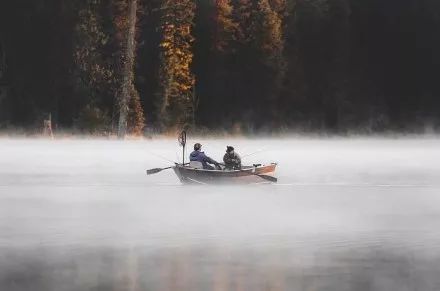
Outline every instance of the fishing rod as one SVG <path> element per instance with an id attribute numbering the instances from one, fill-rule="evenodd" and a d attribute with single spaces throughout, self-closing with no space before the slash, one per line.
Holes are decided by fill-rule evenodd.
<path id="1" fill-rule="evenodd" d="M 252 156 L 261 152 L 267 151 L 266 150 L 266 148 L 262 148 L 264 149 L 260 149 L 254 152 L 241 156 L 241 158 L 246 158 Z"/>
<path id="2" fill-rule="evenodd" d="M 164 168 L 156 168 L 148 170 L 147 171 L 147 175 L 152 175 L 161 172 L 165 170 L 171 169 L 180 164 L 176 163 L 178 162 L 173 161 L 162 156 L 154 153 L 150 153 L 162 159 L 170 162 L 174 164 L 176 166 L 171 166 Z M 186 145 L 187 137 L 186 131 L 182 131 L 179 136 L 178 138 L 179 144 L 183 147 L 182 166 L 188 165 L 185 162 L 185 149 Z"/>
<path id="3" fill-rule="evenodd" d="M 170 162 L 174 164 L 176 164 L 178 163 L 174 161 L 164 157 L 160 155 L 150 151 L 147 152 L 153 155 L 166 161 Z"/>
<path id="4" fill-rule="evenodd" d="M 267 150 L 267 148 L 261 148 L 254 152 L 248 153 L 250 154 L 240 155 L 241 158 L 246 158 Z M 213 148 L 217 151 L 222 151 L 224 150 L 219 148 L 219 147 L 212 144 L 210 144 L 209 147 Z"/>

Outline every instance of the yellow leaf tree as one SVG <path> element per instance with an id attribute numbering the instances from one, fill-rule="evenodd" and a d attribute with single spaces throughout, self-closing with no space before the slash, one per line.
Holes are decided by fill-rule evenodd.
<path id="1" fill-rule="evenodd" d="M 193 46 L 194 38 L 192 33 L 195 5 L 192 0 L 164 0 L 160 8 L 161 17 L 160 24 L 160 28 L 162 32 L 162 39 L 160 43 L 160 88 L 158 104 L 158 119 L 163 130 L 195 123 L 194 122 L 194 112 L 197 105 L 193 92 L 195 81 L 191 68 L 193 60 Z"/>

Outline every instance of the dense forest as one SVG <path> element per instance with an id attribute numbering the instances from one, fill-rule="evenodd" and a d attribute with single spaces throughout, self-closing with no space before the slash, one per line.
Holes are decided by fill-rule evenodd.
<path id="1" fill-rule="evenodd" d="M 440 122 L 440 2 L 435 0 L 40 0 L 2 0 L 0 4 L 0 129 L 40 130 L 44 120 L 50 117 L 56 130 L 100 134 L 118 133 L 122 135 L 164 131 L 185 127 L 203 129 L 251 132 L 281 130 L 341 132 L 354 131 L 371 132 L 439 129 Z"/>

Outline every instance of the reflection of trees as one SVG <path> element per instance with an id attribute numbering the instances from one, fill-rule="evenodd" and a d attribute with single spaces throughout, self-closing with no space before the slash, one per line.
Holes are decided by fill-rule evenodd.
<path id="1" fill-rule="evenodd" d="M 292 290 L 315 291 L 388 290 L 393 291 L 400 290 L 417 290 L 439 290 L 428 286 L 440 286 L 439 270 L 440 258 L 435 251 L 433 257 L 414 257 L 414 253 L 404 248 L 398 250 L 381 247 L 370 249 L 363 245 L 353 250 L 347 249 L 346 241 L 327 246 L 331 249 L 317 250 L 323 246 L 309 246 L 297 249 L 293 246 L 274 248 L 270 247 L 255 249 L 251 246 L 243 245 L 243 249 L 232 249 L 226 246 L 218 248 L 210 248 L 199 246 L 186 247 L 128 246 L 122 248 L 97 246 L 93 247 L 44 247 L 32 249 L 12 248 L 3 249 L 9 259 L 0 263 L 0 290 L 31 290 L 35 291 L 58 290 L 103 290 L 132 291 L 136 290 L 175 291 L 271 291 Z"/>
<path id="2" fill-rule="evenodd" d="M 148 286 L 156 290 L 166 291 L 177 290 L 186 290 L 190 291 L 199 290 L 225 291 L 230 290 L 236 291 L 257 290 L 266 290 L 277 291 L 286 290 L 285 281 L 287 269 L 281 267 L 283 258 L 282 254 L 278 252 L 262 257 L 257 253 L 251 250 L 242 251 L 232 250 L 225 247 L 220 249 L 203 250 L 179 248 L 165 251 L 161 254 L 156 254 L 151 258 L 155 263 L 155 269 L 145 270 L 150 278 L 154 278 L 158 285 Z"/>

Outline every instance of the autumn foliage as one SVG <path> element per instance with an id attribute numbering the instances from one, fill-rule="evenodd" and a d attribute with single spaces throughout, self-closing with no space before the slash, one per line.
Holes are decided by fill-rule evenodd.
<path id="1" fill-rule="evenodd" d="M 0 129 L 19 127 L 35 131 L 50 114 L 54 130 L 74 130 L 95 134 L 141 135 L 150 132 L 167 131 L 182 127 L 247 132 L 293 129 L 309 131 L 343 132 L 358 130 L 368 132 L 433 128 L 440 128 L 440 89 L 438 85 L 440 33 L 439 1 L 432 0 L 381 1 L 377 0 L 80 0 L 74 1 L 35 0 L 31 1 L 0 1 Z"/>
<path id="2" fill-rule="evenodd" d="M 159 45 L 160 49 L 160 97 L 158 101 L 158 121 L 163 128 L 181 126 L 194 123 L 193 117 L 195 108 L 193 90 L 195 83 L 195 78 L 192 72 L 191 67 L 193 59 L 193 46 L 194 38 L 192 34 L 192 30 L 195 6 L 193 0 L 164 0 L 161 5 L 160 28 L 162 32 L 162 38 Z"/>

